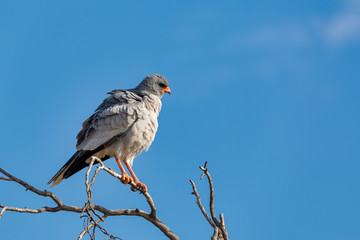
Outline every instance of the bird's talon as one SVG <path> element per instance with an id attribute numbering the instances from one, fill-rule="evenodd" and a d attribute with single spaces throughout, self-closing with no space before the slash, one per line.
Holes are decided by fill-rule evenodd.
<path id="1" fill-rule="evenodd" d="M 136 187 L 132 186 L 131 187 L 130 189 L 135 192 L 137 190 L 141 192 L 142 193 L 143 193 L 147 192 L 147 188 L 145 184 L 138 182 L 137 184 L 136 182 Z"/>
<path id="2" fill-rule="evenodd" d="M 146 185 L 140 182 L 137 183 L 137 189 L 138 187 L 139 191 L 143 193 L 147 192 L 147 188 Z"/>
<path id="3" fill-rule="evenodd" d="M 121 182 L 124 184 L 128 184 L 132 182 L 132 178 L 128 175 L 125 173 L 123 173 L 121 178 Z"/>

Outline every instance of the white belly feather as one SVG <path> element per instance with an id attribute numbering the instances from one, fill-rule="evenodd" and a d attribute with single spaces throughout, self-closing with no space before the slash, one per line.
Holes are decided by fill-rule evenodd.
<path id="1" fill-rule="evenodd" d="M 119 158 L 121 161 L 126 162 L 132 165 L 134 158 L 144 150 L 148 150 L 155 137 L 156 132 L 158 127 L 158 123 L 157 119 L 161 106 L 161 101 L 156 109 L 142 108 L 142 113 L 137 115 L 139 117 L 136 121 L 129 129 L 125 135 L 120 138 L 115 142 L 101 151 L 94 155 L 100 158 L 107 156 Z M 109 133 L 103 132 L 101 137 Z M 94 139 L 94 142 L 100 142 L 98 141 Z M 114 128 L 112 131 L 116 131 Z"/>

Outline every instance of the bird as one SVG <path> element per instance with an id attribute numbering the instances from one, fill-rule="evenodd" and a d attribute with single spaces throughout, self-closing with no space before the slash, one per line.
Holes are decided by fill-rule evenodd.
<path id="1" fill-rule="evenodd" d="M 53 177 L 48 183 L 53 187 L 89 165 L 91 161 L 91 157 L 96 157 L 104 161 L 110 158 L 114 157 L 121 171 L 121 183 L 127 184 L 133 181 L 141 192 L 147 192 L 147 186 L 139 181 L 131 167 L 133 163 L 134 158 L 144 150 L 148 150 L 154 139 L 158 128 L 158 116 L 162 106 L 161 98 L 166 94 L 171 94 L 168 81 L 165 77 L 159 74 L 154 74 L 145 77 L 136 88 L 126 90 L 116 89 L 109 92 L 110 96 L 104 99 L 92 115 L 82 123 L 82 128 L 77 136 L 76 152 Z M 122 164 L 124 164 L 130 173 L 131 177 L 127 174 Z"/>

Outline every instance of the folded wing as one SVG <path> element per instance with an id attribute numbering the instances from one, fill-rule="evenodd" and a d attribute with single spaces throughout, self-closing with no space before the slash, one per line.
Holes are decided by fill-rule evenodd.
<path id="1" fill-rule="evenodd" d="M 127 131 L 132 124 L 139 118 L 142 112 L 143 105 L 141 97 L 133 92 L 122 90 L 115 90 L 110 93 L 112 95 L 105 99 L 101 105 L 99 106 L 94 114 L 84 121 L 82 129 L 77 136 L 77 144 L 76 146 L 77 150 L 94 150 L 111 139 L 111 138 Z"/>

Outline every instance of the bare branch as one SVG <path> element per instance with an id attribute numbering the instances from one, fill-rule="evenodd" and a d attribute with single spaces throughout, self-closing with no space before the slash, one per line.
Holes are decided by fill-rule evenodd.
<path id="1" fill-rule="evenodd" d="M 12 181 L 19 183 L 21 185 L 27 189 L 25 190 L 29 190 L 39 195 L 52 198 L 53 201 L 59 206 L 63 205 L 63 204 L 57 196 L 51 192 L 44 190 L 46 191 L 42 191 L 37 189 L 23 181 L 11 175 L 5 171 L 1 168 L 0 167 L 0 172 L 6 176 Z M 3 180 L 2 178 L 1 180 Z"/>
<path id="2" fill-rule="evenodd" d="M 87 226 L 80 234 L 78 238 L 78 240 L 81 240 L 86 233 L 90 233 L 88 232 L 97 224 L 102 220 L 100 219 L 99 219 L 94 222 L 96 223 L 91 223 L 93 224 Z M 104 215 L 102 219 L 104 219 L 107 217 L 105 216 Z"/>
<path id="3" fill-rule="evenodd" d="M 210 173 L 208 172 L 207 165 L 207 160 L 204 165 L 205 166 L 199 166 L 199 167 L 203 172 L 201 175 L 200 179 L 202 179 L 204 175 L 206 175 L 208 180 L 210 192 L 210 198 L 209 205 L 211 217 L 211 219 L 208 215 L 200 200 L 200 196 L 197 191 L 195 184 L 192 180 L 190 180 L 193 189 L 193 193 L 196 197 L 197 199 L 197 203 L 200 209 L 204 216 L 212 227 L 214 228 L 214 232 L 212 237 L 211 240 L 229 240 L 228 234 L 225 226 L 225 222 L 223 214 L 220 214 L 220 221 L 217 220 L 214 209 L 214 196 L 215 198 L 213 183 Z"/>
<path id="4" fill-rule="evenodd" d="M 214 223 L 217 225 L 218 225 L 218 220 L 216 218 L 214 210 L 214 198 L 215 196 L 214 191 L 213 182 L 209 173 L 206 167 L 207 163 L 207 160 L 204 165 L 205 166 L 199 166 L 199 168 L 203 171 L 203 175 L 202 173 L 201 178 L 205 175 L 204 174 L 207 176 L 209 184 L 210 191 L 210 195 L 209 199 L 210 199 L 209 203 L 210 213 Z"/>
<path id="5" fill-rule="evenodd" d="M 218 240 L 219 238 L 218 239 L 219 232 L 219 228 L 215 226 L 214 228 L 213 237 L 212 235 L 211 240 Z"/>
<path id="6" fill-rule="evenodd" d="M 222 212 L 220 215 L 220 227 L 224 236 L 226 236 L 223 238 L 228 239 L 229 239 L 228 236 L 227 230 L 225 224 L 225 222 L 224 217 Z"/>
<path id="7" fill-rule="evenodd" d="M 0 205 L 1 208 L 2 206 L 2 210 L 0 212 L 0 221 L 3 214 L 7 209 L 7 207 Z"/>
<path id="8" fill-rule="evenodd" d="M 144 195 L 151 210 L 150 216 L 155 217 L 156 215 L 156 208 L 154 203 L 149 193 L 147 192 L 142 192 L 140 191 L 141 194 Z M 112 176 L 116 178 L 121 182 L 121 175 L 109 168 L 104 166 L 103 162 L 98 158 L 94 157 L 97 162 L 101 165 L 100 168 L 111 175 Z M 134 189 L 138 189 L 138 186 L 132 181 L 133 182 L 129 183 Z"/>
<path id="9" fill-rule="evenodd" d="M 88 202 L 82 207 L 64 205 L 58 197 L 53 193 L 49 191 L 42 191 L 15 177 L 0 168 L 0 172 L 8 178 L 1 177 L 0 180 L 16 182 L 28 190 L 29 190 L 40 196 L 50 197 L 57 206 L 55 207 L 51 207 L 45 206 L 39 209 L 35 209 L 11 207 L 0 204 L 0 220 L 5 211 L 11 211 L 23 213 L 36 213 L 49 212 L 68 211 L 82 214 L 85 212 L 88 214 L 91 224 L 86 227 L 79 237 L 81 240 L 85 233 L 88 233 L 90 229 L 98 228 L 110 238 L 115 239 L 115 237 L 107 233 L 105 229 L 98 225 L 105 218 L 111 216 L 136 216 L 141 217 L 150 222 L 165 234 L 170 240 L 179 240 L 179 237 L 170 230 L 168 226 L 159 220 L 156 215 L 156 207 L 149 193 L 148 192 L 142 193 L 145 197 L 151 211 L 150 213 L 139 209 L 116 209 L 112 210 L 91 203 L 92 199 L 92 195 L 91 188 L 100 170 L 103 170 L 119 180 L 121 179 L 121 176 L 111 169 L 106 167 L 99 158 L 92 158 L 91 165 L 86 173 L 86 188 L 88 196 Z M 97 161 L 100 165 L 96 170 L 93 177 L 91 179 L 90 183 L 88 183 L 91 166 Z M 131 182 L 130 185 L 137 189 L 136 183 Z M 99 216 L 95 211 L 102 213 L 103 217 Z M 90 214 L 92 213 L 99 219 L 96 219 Z"/>
<path id="10" fill-rule="evenodd" d="M 200 209 L 204 216 L 212 227 L 215 228 L 216 226 L 212 221 L 211 219 L 206 212 L 206 211 L 201 202 L 200 197 L 200 196 L 197 191 L 195 183 L 190 179 L 190 181 L 192 185 L 193 190 L 192 194 L 194 194 L 195 195 L 197 199 L 196 203 L 197 203 Z"/>
<path id="11" fill-rule="evenodd" d="M 82 217 L 86 217 L 86 224 L 83 231 L 79 235 L 78 240 L 81 240 L 87 233 L 92 240 L 95 239 L 95 231 L 97 228 L 110 239 L 120 239 L 106 232 L 106 229 L 100 226 L 100 222 L 104 222 L 105 218 L 112 216 L 136 216 L 141 217 L 150 222 L 165 234 L 170 240 L 179 240 L 179 238 L 162 222 L 157 218 L 155 205 L 149 193 L 147 192 L 142 192 L 137 189 L 137 185 L 133 182 L 129 183 L 135 190 L 133 191 L 138 191 L 145 197 L 150 209 L 150 213 L 139 209 L 108 209 L 92 203 L 93 195 L 91 188 L 95 181 L 100 171 L 103 170 L 120 181 L 122 176 L 111 169 L 105 166 L 101 160 L 95 157 L 92 157 L 88 170 L 86 171 L 85 180 L 86 191 L 88 200 L 83 207 L 64 205 L 60 199 L 53 193 L 49 191 L 42 191 L 15 177 L 0 168 L 0 172 L 7 177 L 0 177 L 0 180 L 15 182 L 38 195 L 51 198 L 56 205 L 55 207 L 51 207 L 45 206 L 38 209 L 10 207 L 0 204 L 0 220 L 6 211 L 11 211 L 23 213 L 35 213 L 66 211 L 80 213 Z M 199 167 L 202 170 L 201 179 L 206 175 L 209 184 L 210 196 L 209 202 L 210 216 L 207 213 L 201 202 L 200 196 L 194 182 L 190 180 L 193 190 L 192 194 L 196 195 L 196 202 L 202 213 L 214 230 L 211 240 L 227 240 L 229 239 L 225 224 L 224 214 L 220 214 L 219 221 L 216 217 L 214 207 L 214 188 L 212 179 L 207 167 L 207 161 L 204 165 Z M 93 165 L 99 163 L 92 177 L 90 179 L 90 175 Z"/>

